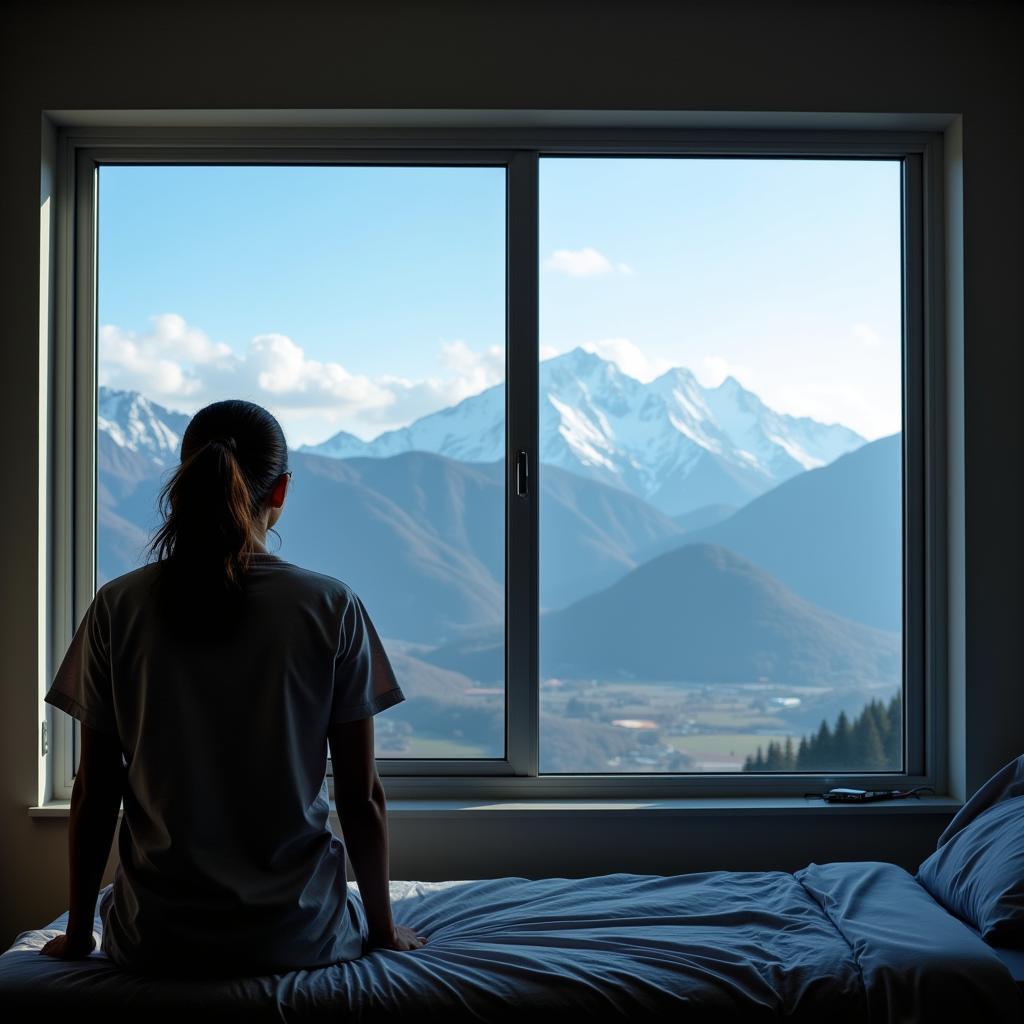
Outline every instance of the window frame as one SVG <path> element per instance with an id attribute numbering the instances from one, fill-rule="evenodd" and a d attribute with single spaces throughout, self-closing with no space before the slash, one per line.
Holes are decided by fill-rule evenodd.
<path id="1" fill-rule="evenodd" d="M 789 798 L 833 784 L 887 789 L 929 784 L 942 794 L 947 778 L 947 674 L 945 641 L 947 617 L 945 337 L 943 315 L 943 135 L 940 131 L 781 129 L 486 128 L 164 129 L 157 128 L 61 129 L 58 138 L 55 340 L 49 434 L 52 464 L 49 653 L 55 668 L 95 591 L 96 451 L 96 168 L 108 163 L 499 165 L 506 167 L 506 429 L 505 558 L 506 759 L 378 759 L 378 768 L 388 798 L 481 799 L 669 799 L 699 797 Z M 539 774 L 538 567 L 538 374 L 538 166 L 544 156 L 601 156 L 901 159 L 903 351 L 904 773 Z M 74 776 L 76 720 L 44 704 L 50 725 L 53 799 L 69 799 Z M 526 450 L 536 471 L 528 500 L 515 495 L 515 453 Z"/>

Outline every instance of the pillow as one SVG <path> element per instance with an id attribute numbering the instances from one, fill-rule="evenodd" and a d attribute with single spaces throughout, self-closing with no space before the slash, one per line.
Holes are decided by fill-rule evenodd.
<path id="1" fill-rule="evenodd" d="M 1024 946 L 1024 794 L 1000 799 L 976 815 L 964 826 L 947 836 L 944 832 L 937 850 L 920 865 L 915 877 L 937 902 L 954 915 L 969 923 L 992 945 Z"/>
<path id="2" fill-rule="evenodd" d="M 1024 755 L 1020 755 L 1002 767 L 974 793 L 953 818 L 940 836 L 936 845 L 940 847 L 984 811 L 996 803 L 1017 796 L 1024 795 Z"/>

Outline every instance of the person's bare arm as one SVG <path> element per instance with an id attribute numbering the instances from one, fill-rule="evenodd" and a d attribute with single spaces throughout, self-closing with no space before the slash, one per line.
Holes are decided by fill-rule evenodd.
<path id="1" fill-rule="evenodd" d="M 109 856 L 120 810 L 125 779 L 120 743 L 116 737 L 97 731 L 81 723 L 82 753 L 72 792 L 69 828 L 70 907 L 66 932 L 48 942 L 39 953 L 66 959 L 75 959 L 86 956 L 96 947 L 93 931 L 95 906 L 105 865 Z"/>
<path id="2" fill-rule="evenodd" d="M 373 718 L 329 726 L 328 735 L 334 774 L 335 802 L 350 861 L 357 879 L 368 924 L 370 945 L 399 949 L 412 949 L 422 944 L 415 932 L 402 926 L 396 927 L 392 917 L 389 889 L 389 853 L 385 794 L 376 767 Z"/>

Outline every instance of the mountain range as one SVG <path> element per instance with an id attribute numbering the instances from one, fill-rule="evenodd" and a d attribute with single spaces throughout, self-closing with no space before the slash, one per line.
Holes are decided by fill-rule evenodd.
<path id="1" fill-rule="evenodd" d="M 827 466 L 801 473 L 734 513 L 732 506 L 714 506 L 672 518 L 625 490 L 546 463 L 540 467 L 540 610 L 556 610 L 611 584 L 644 562 L 689 540 L 723 544 L 765 569 L 800 596 L 845 617 L 887 630 L 899 629 L 899 435 L 866 444 Z M 289 455 L 296 474 L 281 528 L 281 556 L 349 580 L 380 613 L 385 634 L 420 641 L 449 639 L 462 630 L 493 621 L 504 605 L 504 463 L 459 462 L 434 453 L 413 451 L 390 457 L 333 459 L 294 450 Z M 156 492 L 175 456 L 188 416 L 166 410 L 138 394 L 100 389 L 98 575 L 108 579 L 137 565 L 148 534 L 157 523 Z"/>
<path id="2" fill-rule="evenodd" d="M 677 366 L 646 384 L 623 372 L 614 362 L 579 347 L 539 363 L 539 461 L 631 492 L 667 515 L 681 515 L 713 504 L 741 505 L 802 471 L 820 466 L 863 444 L 865 439 L 845 426 L 777 413 L 729 376 L 717 388 L 703 388 L 689 370 Z M 434 452 L 464 462 L 492 462 L 505 456 L 505 384 L 497 384 L 448 408 L 423 416 L 404 428 L 387 431 L 368 442 L 342 430 L 319 444 L 299 446 L 299 450 L 334 458 L 368 457 L 383 458 L 413 450 Z"/>
<path id="3" fill-rule="evenodd" d="M 293 484 L 278 529 L 283 545 L 277 551 L 273 537 L 267 544 L 283 558 L 339 577 L 359 590 L 383 634 L 418 641 L 439 640 L 465 627 L 500 620 L 504 609 L 504 463 L 461 463 L 433 453 L 409 452 L 383 459 L 333 459 L 292 451 Z M 668 538 L 682 539 L 684 531 L 678 524 L 632 495 L 554 467 L 543 467 L 540 544 L 545 567 L 541 577 L 541 607 L 561 606 L 617 579 L 638 564 L 638 553 Z M 156 494 L 170 467 L 159 468 L 148 455 L 120 446 L 106 431 L 99 432 L 98 571 L 102 582 L 139 565 L 148 534 L 157 525 Z"/>
<path id="4" fill-rule="evenodd" d="M 897 686 L 900 678 L 901 436 L 865 442 L 847 429 L 777 415 L 734 382 L 703 390 L 686 371 L 674 370 L 645 386 L 604 360 L 580 350 L 541 364 L 548 412 L 541 417 L 542 455 L 534 477 L 539 500 L 541 678 L 821 687 L 821 695 L 807 702 L 801 727 L 812 728 L 824 708 L 870 699 L 879 687 Z M 506 467 L 504 457 L 504 388 L 497 388 L 363 445 L 360 454 L 325 454 L 316 446 L 288 451 L 293 484 L 271 550 L 290 562 L 345 580 L 360 594 L 382 636 L 410 699 L 396 721 L 419 735 L 453 736 L 496 757 L 504 738 L 503 702 L 485 688 L 502 684 L 504 673 Z M 98 414 L 98 583 L 136 567 L 159 520 L 155 499 L 177 461 L 188 415 L 168 410 L 138 393 L 100 387 Z M 609 760 L 635 752 L 629 729 L 543 714 L 546 771 L 605 770 Z M 500 398 L 501 406 L 488 429 L 479 413 Z M 562 379 L 574 366 L 583 376 L 575 383 Z"/>
<path id="5" fill-rule="evenodd" d="M 718 522 L 688 532 L 687 543 L 716 543 L 749 559 L 804 598 L 845 617 L 888 631 L 900 631 L 902 620 L 902 434 L 895 434 L 870 442 L 825 466 L 797 475 Z M 673 538 L 662 538 L 640 553 L 641 559 L 675 546 Z"/>
<path id="6" fill-rule="evenodd" d="M 666 515 L 681 519 L 705 516 L 707 507 L 736 508 L 805 470 L 823 466 L 864 444 L 864 438 L 844 426 L 779 414 L 729 376 L 716 388 L 703 388 L 690 371 L 677 366 L 646 384 L 620 370 L 613 362 L 579 347 L 539 363 L 539 461 L 632 493 Z M 433 452 L 461 462 L 495 462 L 505 457 L 505 386 L 501 383 L 368 442 L 342 430 L 319 444 L 298 446 L 295 450 L 333 458 L 384 458 L 411 451 Z M 163 408 L 139 393 L 100 386 L 98 426 L 121 446 L 137 452 L 160 467 L 173 461 L 189 416 Z"/>
<path id="7" fill-rule="evenodd" d="M 539 626 L 541 677 L 592 677 L 603 679 L 720 683 L 769 682 L 778 684 L 848 686 L 899 679 L 901 648 L 898 636 L 843 619 L 804 600 L 752 563 L 720 545 L 697 543 L 683 545 L 640 565 L 614 584 L 567 607 L 541 616 Z M 504 678 L 504 638 L 502 626 L 484 627 L 420 656 L 428 662 L 488 682 Z"/>

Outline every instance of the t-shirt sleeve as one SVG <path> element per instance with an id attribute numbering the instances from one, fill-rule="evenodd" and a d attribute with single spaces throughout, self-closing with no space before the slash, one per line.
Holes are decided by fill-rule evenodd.
<path id="1" fill-rule="evenodd" d="M 91 602 L 77 628 L 44 700 L 97 731 L 118 735 L 113 700 L 109 648 L 109 631 L 106 605 L 99 592 Z"/>
<path id="2" fill-rule="evenodd" d="M 335 659 L 333 697 L 329 723 L 334 724 L 355 721 L 367 718 L 406 699 L 396 679 L 390 662 L 371 619 L 361 599 L 352 592 L 342 615 L 338 651 Z"/>

